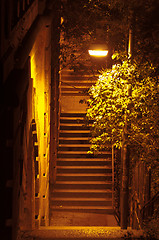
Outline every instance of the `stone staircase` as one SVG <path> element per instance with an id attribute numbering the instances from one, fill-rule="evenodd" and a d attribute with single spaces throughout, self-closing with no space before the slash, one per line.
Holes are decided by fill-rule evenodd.
<path id="1" fill-rule="evenodd" d="M 58 151 L 57 168 L 56 181 L 51 198 L 51 212 L 58 211 L 66 211 L 100 213 L 111 214 L 113 213 L 112 202 L 112 171 L 111 152 L 103 152 L 97 155 L 88 154 L 89 148 L 90 146 L 89 141 L 90 135 L 90 131 L 89 127 L 84 124 L 84 113 L 62 113 L 60 119 L 60 123 L 59 144 Z"/>
<path id="2" fill-rule="evenodd" d="M 55 185 L 51 192 L 50 201 L 50 226 L 31 231 L 22 232 L 22 237 L 18 239 L 41 240 L 87 240 L 85 239 L 94 240 L 107 240 L 111 239 L 116 240 L 127 239 L 131 239 L 135 240 L 140 239 L 147 239 L 143 237 L 143 231 L 123 230 L 119 227 L 107 224 L 107 220 L 110 222 L 111 215 L 113 218 L 112 195 L 112 169 L 111 152 L 103 152 L 95 156 L 87 153 L 90 146 L 89 142 L 90 134 L 90 129 L 85 124 L 84 118 L 86 105 L 80 105 L 79 100 L 84 97 L 85 99 L 85 92 L 93 83 L 93 78 L 88 80 L 89 76 L 85 74 L 75 74 L 71 71 L 63 71 L 61 86 L 61 102 L 62 112 L 60 118 L 60 127 L 58 152 L 56 181 Z"/>
<path id="3" fill-rule="evenodd" d="M 96 76 L 95 76 L 91 73 L 85 71 L 75 72 L 72 70 L 66 69 L 68 70 L 63 70 L 61 74 L 61 112 L 68 113 L 68 112 L 77 113 L 86 112 L 86 110 L 87 104 L 85 103 L 81 104 L 79 103 L 81 99 L 83 99 L 87 100 L 88 98 L 88 94 L 87 92 L 90 87 L 95 84 L 96 80 Z"/>
<path id="4" fill-rule="evenodd" d="M 84 96 L 86 95 L 86 91 L 93 85 L 95 84 L 96 80 L 96 79 L 95 75 L 91 74 L 90 72 L 82 71 L 74 72 L 73 70 L 65 69 L 67 70 L 63 70 L 61 74 L 61 95 L 69 97 L 76 96 L 74 97 L 81 96 L 79 97 Z"/>

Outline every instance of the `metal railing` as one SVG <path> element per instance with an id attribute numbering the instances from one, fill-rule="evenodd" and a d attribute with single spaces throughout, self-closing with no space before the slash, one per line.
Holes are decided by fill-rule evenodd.
<path id="1" fill-rule="evenodd" d="M 134 171 L 132 172 L 131 191 L 130 197 L 131 201 L 130 208 L 130 226 L 133 228 L 141 229 L 143 226 L 145 211 L 149 211 L 147 210 L 145 210 L 148 203 L 152 201 L 151 198 L 150 194 L 151 184 L 151 169 L 146 167 L 145 163 L 139 162 L 134 169 Z"/>
<path id="2" fill-rule="evenodd" d="M 114 210 L 114 215 L 118 223 L 119 225 L 120 223 L 120 159 L 121 161 L 120 156 L 121 155 L 120 150 L 117 150 L 112 144 L 112 206 Z"/>
<path id="3" fill-rule="evenodd" d="M 155 211 L 159 211 L 159 190 L 146 204 L 142 207 L 140 211 L 142 219 L 142 221 L 146 220 L 147 218 L 152 217 L 155 212 Z"/>

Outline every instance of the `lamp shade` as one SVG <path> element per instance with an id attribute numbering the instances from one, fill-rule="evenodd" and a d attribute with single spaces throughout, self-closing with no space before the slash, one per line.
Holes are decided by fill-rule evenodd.
<path id="1" fill-rule="evenodd" d="M 108 46 L 105 44 L 91 44 L 88 51 L 90 56 L 99 57 L 104 57 L 108 55 Z"/>

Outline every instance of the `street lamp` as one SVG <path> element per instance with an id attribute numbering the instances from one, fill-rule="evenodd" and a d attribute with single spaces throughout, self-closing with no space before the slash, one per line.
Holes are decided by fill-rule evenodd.
<path id="1" fill-rule="evenodd" d="M 129 191 L 129 174 L 130 150 L 130 146 L 128 146 L 127 141 L 127 134 L 128 130 L 130 127 L 130 123 L 127 122 L 127 116 L 125 116 L 126 118 L 126 122 L 123 131 L 123 136 L 122 153 L 122 157 L 121 155 L 122 161 L 122 172 L 121 187 L 120 206 L 121 215 L 120 218 L 120 224 L 122 229 L 126 229 L 128 225 L 128 211 Z M 98 57 L 106 57 L 108 54 L 108 48 L 106 45 L 100 44 L 102 45 L 96 44 L 94 44 L 90 46 L 90 50 L 88 50 L 88 51 L 91 56 Z M 129 35 L 128 54 L 128 58 L 131 63 L 132 57 L 132 43 L 133 45 L 132 36 L 132 28 L 130 28 L 129 31 Z M 128 96 L 131 97 L 132 86 L 128 83 Z"/>
<path id="2" fill-rule="evenodd" d="M 88 51 L 90 56 L 97 57 L 106 57 L 108 54 L 108 48 L 106 44 L 91 44 L 89 49 Z"/>

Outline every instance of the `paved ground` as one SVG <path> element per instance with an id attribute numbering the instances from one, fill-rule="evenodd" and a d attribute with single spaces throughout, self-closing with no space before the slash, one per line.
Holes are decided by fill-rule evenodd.
<path id="1" fill-rule="evenodd" d="M 22 239 L 27 240 L 87 240 L 85 239 L 94 240 L 108 240 L 113 239 L 111 240 L 131 239 L 138 240 L 142 239 L 143 240 L 143 231 L 139 230 L 134 230 L 128 229 L 130 230 L 123 230 L 119 228 L 121 227 L 65 227 L 63 226 L 59 227 L 53 226 L 55 227 L 42 227 L 38 230 L 35 230 L 31 232 L 25 232 L 25 233 Z M 131 236 L 132 238 L 129 237 Z"/>
<path id="2" fill-rule="evenodd" d="M 117 222 L 114 216 L 114 215 L 92 213 L 88 213 L 72 212 L 60 212 L 56 211 L 58 212 L 54 212 L 50 223 L 51 226 L 109 226 L 114 227 L 118 226 Z"/>
<path id="3" fill-rule="evenodd" d="M 44 227 L 39 227 L 41 228 L 36 230 L 30 231 L 26 231 L 22 233 L 23 237 L 18 239 L 27 240 L 87 240 L 85 239 L 94 240 L 116 240 L 127 239 L 138 240 L 147 238 L 142 238 L 144 234 L 142 230 L 134 230 L 130 229 L 124 230 L 119 227 L 113 215 L 91 213 L 69 212 L 55 212 L 53 217 L 51 221 L 52 226 Z"/>

